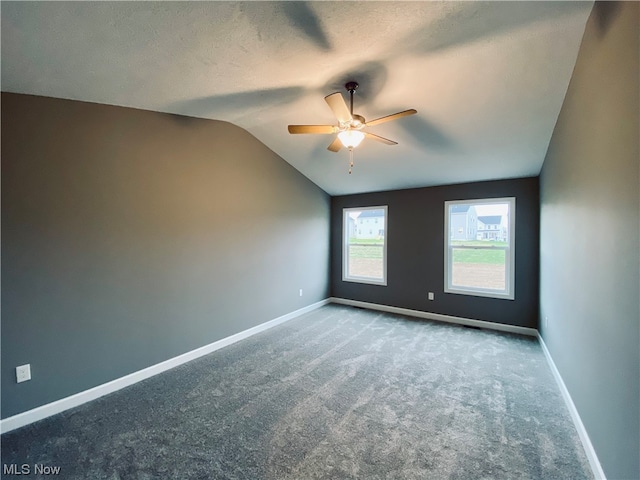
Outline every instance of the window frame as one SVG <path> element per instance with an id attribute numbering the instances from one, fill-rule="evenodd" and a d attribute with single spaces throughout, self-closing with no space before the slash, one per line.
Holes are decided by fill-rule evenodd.
<path id="1" fill-rule="evenodd" d="M 351 207 L 343 208 L 343 224 L 342 239 L 342 280 L 348 282 L 377 285 L 382 286 L 387 286 L 387 265 L 388 225 L 388 205 L 380 205 L 379 206 Z M 348 223 L 349 213 L 353 211 L 365 211 L 368 210 L 384 210 L 384 219 L 383 226 L 384 230 L 383 257 L 383 277 L 381 280 L 370 277 L 363 277 L 348 275 L 348 264 L 349 260 L 348 253 L 348 246 L 349 242 L 348 233 L 349 232 Z"/>
<path id="2" fill-rule="evenodd" d="M 515 241 L 516 197 L 501 197 L 499 198 L 486 198 L 445 201 L 444 208 L 444 293 L 494 298 L 498 299 L 515 300 Z M 505 291 L 475 287 L 452 286 L 452 247 L 450 243 L 450 220 L 449 207 L 453 205 L 481 205 L 502 204 L 509 203 L 508 224 L 507 234 L 509 241 L 509 246 L 503 247 L 505 251 Z M 472 249 L 474 247 L 456 247 Z M 500 231 L 496 229 L 491 231 Z"/>

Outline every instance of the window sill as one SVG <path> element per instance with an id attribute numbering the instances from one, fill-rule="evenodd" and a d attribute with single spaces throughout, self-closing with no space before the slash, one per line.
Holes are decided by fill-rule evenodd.
<path id="1" fill-rule="evenodd" d="M 369 284 L 381 286 L 387 286 L 387 284 L 386 280 L 380 280 L 356 277 L 343 277 L 342 280 L 344 282 L 356 283 Z"/>
<path id="2" fill-rule="evenodd" d="M 505 300 L 515 300 L 515 295 L 511 293 L 498 293 L 489 291 L 485 291 L 472 289 L 463 289 L 445 288 L 443 292 L 451 294 L 482 297 L 498 299 Z"/>

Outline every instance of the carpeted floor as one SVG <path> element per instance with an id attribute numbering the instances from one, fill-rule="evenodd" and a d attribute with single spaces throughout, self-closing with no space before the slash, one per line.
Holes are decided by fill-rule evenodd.
<path id="1" fill-rule="evenodd" d="M 593 479 L 578 436 L 539 345 L 535 339 L 335 305 L 329 305 L 185 365 L 95 401 L 2 436 L 2 464 L 61 466 L 59 478 L 72 479 L 403 479 Z"/>

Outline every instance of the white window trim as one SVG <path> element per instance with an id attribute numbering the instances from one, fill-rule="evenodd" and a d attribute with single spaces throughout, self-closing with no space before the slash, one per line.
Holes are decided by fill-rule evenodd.
<path id="1" fill-rule="evenodd" d="M 444 212 L 445 212 L 444 239 L 444 289 L 445 293 L 513 300 L 515 299 L 515 227 L 516 197 L 504 197 L 502 198 L 470 199 L 465 200 L 445 201 Z M 505 256 L 507 274 L 505 281 L 505 292 L 496 292 L 495 290 L 469 287 L 455 287 L 451 285 L 452 275 L 452 264 L 450 261 L 451 249 L 449 245 L 449 206 L 459 204 L 483 205 L 496 204 L 499 203 L 509 203 L 509 228 L 508 233 L 509 243 L 508 252 Z"/>
<path id="2" fill-rule="evenodd" d="M 383 206 L 351 207 L 347 208 L 343 208 L 342 254 L 342 280 L 348 282 L 379 285 L 383 286 L 387 286 L 387 255 L 388 233 L 388 207 L 385 205 Z M 383 279 L 380 280 L 368 277 L 347 276 L 348 262 L 347 248 L 349 240 L 347 236 L 349 211 L 364 211 L 366 210 L 384 210 L 384 223 L 383 266 Z"/>

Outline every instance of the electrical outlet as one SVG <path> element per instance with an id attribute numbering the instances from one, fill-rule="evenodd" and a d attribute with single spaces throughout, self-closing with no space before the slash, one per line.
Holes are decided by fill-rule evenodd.
<path id="1" fill-rule="evenodd" d="M 302 297 L 303 295 L 303 290 L 301 289 L 299 289 L 299 296 Z"/>
<path id="2" fill-rule="evenodd" d="M 30 380 L 31 379 L 30 364 L 20 366 L 16 367 L 16 377 L 17 383 L 19 383 Z"/>
<path id="3" fill-rule="evenodd" d="M 428 292 L 428 299 L 430 300 L 434 300 L 434 293 L 432 292 Z"/>

